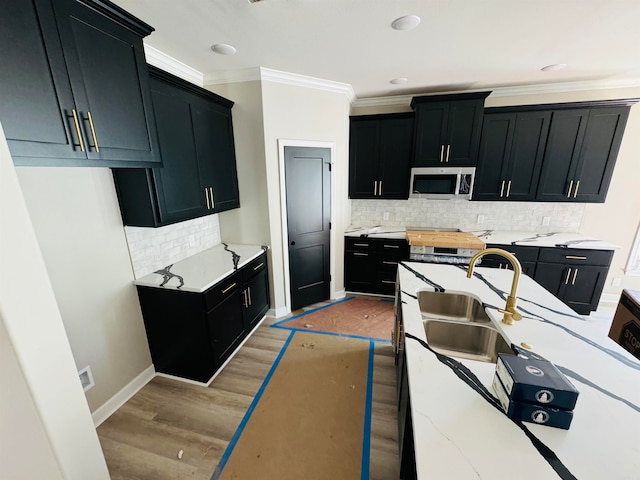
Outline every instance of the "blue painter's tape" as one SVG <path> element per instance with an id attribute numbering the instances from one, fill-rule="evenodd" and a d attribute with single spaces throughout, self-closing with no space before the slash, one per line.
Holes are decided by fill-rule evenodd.
<path id="1" fill-rule="evenodd" d="M 364 425 L 362 451 L 361 472 L 361 480 L 369 480 L 370 466 L 370 450 L 372 403 L 373 377 L 374 361 L 374 354 L 375 346 L 373 341 L 370 341 L 369 348 L 367 382 L 366 400 Z"/>
<path id="2" fill-rule="evenodd" d="M 217 480 L 221 474 L 242 433 L 246 425 L 257 405 L 267 386 L 285 353 L 296 331 L 292 331 L 280 351 L 272 366 L 239 425 L 224 453 L 221 458 L 219 463 L 210 480 Z"/>
<path id="3" fill-rule="evenodd" d="M 380 343 L 391 343 L 391 339 L 386 339 L 374 337 L 362 336 L 357 335 L 323 331 L 306 328 L 290 327 L 279 325 L 274 324 L 270 327 L 275 328 L 290 330 L 294 332 L 304 332 L 324 335 L 328 335 L 340 337 L 347 338 L 372 341 Z"/>

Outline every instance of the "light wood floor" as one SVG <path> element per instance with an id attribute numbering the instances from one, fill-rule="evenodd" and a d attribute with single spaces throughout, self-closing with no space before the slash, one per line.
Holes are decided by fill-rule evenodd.
<path id="1" fill-rule="evenodd" d="M 286 330 L 270 328 L 268 324 L 271 319 L 266 319 L 241 348 L 208 388 L 157 376 L 142 389 L 97 429 L 112 480 L 178 480 L 182 479 L 209 480 L 219 460 L 290 332 Z M 375 344 L 374 375 L 371 430 L 370 480 L 396 480 L 399 476 L 399 465 L 397 435 L 397 413 L 395 372 L 393 352 L 390 344 Z M 183 450 L 182 460 L 177 458 L 179 450 Z"/>

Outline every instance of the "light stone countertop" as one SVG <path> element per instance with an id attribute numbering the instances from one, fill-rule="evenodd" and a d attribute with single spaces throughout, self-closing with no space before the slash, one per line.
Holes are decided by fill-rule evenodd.
<path id="1" fill-rule="evenodd" d="M 137 285 L 202 293 L 261 254 L 267 248 L 253 245 L 220 244 L 152 273 L 133 281 Z"/>
<path id="2" fill-rule="evenodd" d="M 619 245 L 578 233 L 570 233 L 556 232 L 542 233 L 519 231 L 476 230 L 470 232 L 477 236 L 486 243 L 505 245 L 516 245 L 546 247 L 554 247 L 601 250 L 612 250 L 621 249 Z M 399 239 L 405 238 L 407 227 L 400 226 L 396 227 L 390 226 L 360 227 L 351 225 L 345 232 L 345 236 L 378 238 Z M 423 227 L 427 229 L 432 227 Z"/>
<path id="3" fill-rule="evenodd" d="M 496 327 L 515 345 L 526 342 L 533 346 L 533 352 L 555 363 L 568 377 L 580 392 L 574 412 L 574 418 L 569 430 L 528 423 L 520 423 L 553 452 L 568 471 L 577 479 L 640 479 L 640 362 L 610 339 L 587 318 L 578 315 L 527 276 L 521 276 L 518 294 L 518 307 L 525 318 L 509 326 L 500 322 L 502 316 L 495 307 L 503 308 L 511 284 L 513 271 L 476 267 L 474 278 L 467 280 L 465 269 L 449 265 L 403 262 L 398 269 L 405 332 L 426 342 L 426 338 L 416 295 L 421 290 L 461 291 L 473 295 L 483 302 Z M 494 406 L 416 339 L 407 338 L 405 344 L 412 412 L 417 472 L 420 479 L 532 479 L 575 478 L 557 474 L 520 427 Z M 495 364 L 466 360 L 459 360 L 491 394 Z"/>

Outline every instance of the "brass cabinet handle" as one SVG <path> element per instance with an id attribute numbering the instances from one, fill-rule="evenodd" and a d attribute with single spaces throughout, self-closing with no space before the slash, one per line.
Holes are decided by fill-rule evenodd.
<path id="1" fill-rule="evenodd" d="M 404 336 L 405 334 L 404 329 L 404 325 L 400 324 L 399 328 L 398 341 L 397 339 L 398 349 L 397 347 L 398 352 L 403 351 L 404 349 Z"/>
<path id="2" fill-rule="evenodd" d="M 246 289 L 242 291 L 243 295 L 243 305 L 246 309 L 248 307 L 247 300 L 247 291 Z"/>
<path id="3" fill-rule="evenodd" d="M 397 249 L 401 247 L 398 245 L 393 245 L 385 244 L 384 243 L 383 248 L 392 248 Z"/>
<path id="4" fill-rule="evenodd" d="M 576 278 L 578 271 L 578 269 L 576 268 L 573 275 L 571 284 L 574 285 L 575 285 Z"/>
<path id="5" fill-rule="evenodd" d="M 209 190 L 211 198 L 211 208 L 214 209 L 215 207 L 215 202 L 214 198 L 213 187 L 209 187 Z"/>
<path id="6" fill-rule="evenodd" d="M 565 258 L 567 259 L 582 260 L 586 260 L 587 258 L 586 256 L 582 256 L 566 255 Z"/>
<path id="7" fill-rule="evenodd" d="M 85 150 L 83 138 L 80 129 L 77 113 L 75 109 L 72 109 L 72 114 L 74 121 L 75 126 L 79 141 L 79 145 L 82 152 L 85 152 Z"/>
<path id="8" fill-rule="evenodd" d="M 444 145 L 441 145 L 440 160 L 441 164 L 443 162 L 444 154 Z"/>
<path id="9" fill-rule="evenodd" d="M 501 199 L 503 196 L 505 183 L 504 179 L 501 183 L 500 195 Z"/>
<path id="10" fill-rule="evenodd" d="M 383 261 L 382 263 L 388 265 L 398 265 L 398 262 L 387 261 Z"/>
<path id="11" fill-rule="evenodd" d="M 248 292 L 248 304 L 251 305 L 252 305 L 251 292 L 250 288 L 249 286 L 247 290 Z"/>
<path id="12" fill-rule="evenodd" d="M 567 285 L 569 280 L 570 274 L 572 269 L 570 267 L 567 272 L 567 273 L 564 284 Z"/>
<path id="13" fill-rule="evenodd" d="M 572 191 L 574 181 L 572 180 L 571 180 L 567 195 L 567 197 L 568 199 L 571 195 L 571 189 Z"/>
<path id="14" fill-rule="evenodd" d="M 207 209 L 210 209 L 210 200 L 208 195 L 207 188 L 205 188 L 204 191 L 207 205 Z"/>
<path id="15" fill-rule="evenodd" d="M 381 283 L 391 284 L 395 284 L 395 281 L 382 280 Z"/>
<path id="16" fill-rule="evenodd" d="M 379 182 L 379 196 L 381 196 L 383 191 L 382 184 L 383 186 L 383 182 L 381 179 Z"/>
<path id="17" fill-rule="evenodd" d="M 370 244 L 362 243 L 354 243 L 354 246 L 364 247 L 368 247 L 369 245 Z"/>
<path id="18" fill-rule="evenodd" d="M 353 255 L 358 256 L 368 256 L 368 253 L 364 253 L 354 252 Z"/>
<path id="19" fill-rule="evenodd" d="M 579 179 L 576 183 L 575 189 L 574 191 L 573 198 L 576 198 L 580 184 L 580 180 Z"/>
<path id="20" fill-rule="evenodd" d="M 374 196 L 377 196 L 377 181 L 374 181 Z"/>
<path id="21" fill-rule="evenodd" d="M 253 270 L 255 271 L 262 267 L 264 264 L 262 261 L 261 263 L 254 267 Z"/>
<path id="22" fill-rule="evenodd" d="M 448 163 L 449 162 L 450 150 L 451 145 L 447 145 L 447 150 L 445 163 Z"/>
<path id="23" fill-rule="evenodd" d="M 222 290 L 223 295 L 224 294 L 226 293 L 234 287 L 236 286 L 236 282 L 234 282 L 225 289 Z"/>
<path id="24" fill-rule="evenodd" d="M 509 180 L 508 183 L 506 197 L 508 198 L 510 196 L 511 180 Z"/>
<path id="25" fill-rule="evenodd" d="M 95 131 L 91 113 L 90 111 L 87 111 L 87 115 L 89 122 L 90 128 L 92 135 L 96 152 L 99 152 L 99 148 L 97 138 Z"/>

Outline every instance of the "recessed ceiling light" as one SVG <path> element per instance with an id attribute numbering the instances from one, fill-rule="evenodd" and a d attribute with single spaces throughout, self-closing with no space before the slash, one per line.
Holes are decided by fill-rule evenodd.
<path id="1" fill-rule="evenodd" d="M 407 83 L 408 79 L 404 77 L 401 77 L 397 78 L 391 79 L 389 83 L 396 85 L 404 84 Z"/>
<path id="2" fill-rule="evenodd" d="M 393 29 L 400 30 L 409 30 L 414 28 L 418 26 L 421 21 L 420 17 L 413 15 L 403 16 L 398 18 L 393 21 L 391 25 Z"/>
<path id="3" fill-rule="evenodd" d="M 541 67 L 541 71 L 555 71 L 563 69 L 568 66 L 566 65 L 568 64 L 560 63 L 558 64 L 554 64 L 548 65 L 542 68 Z"/>
<path id="4" fill-rule="evenodd" d="M 225 55 L 232 55 L 236 53 L 236 48 L 230 45 L 226 44 L 216 44 L 211 46 L 211 50 L 217 53 Z"/>

